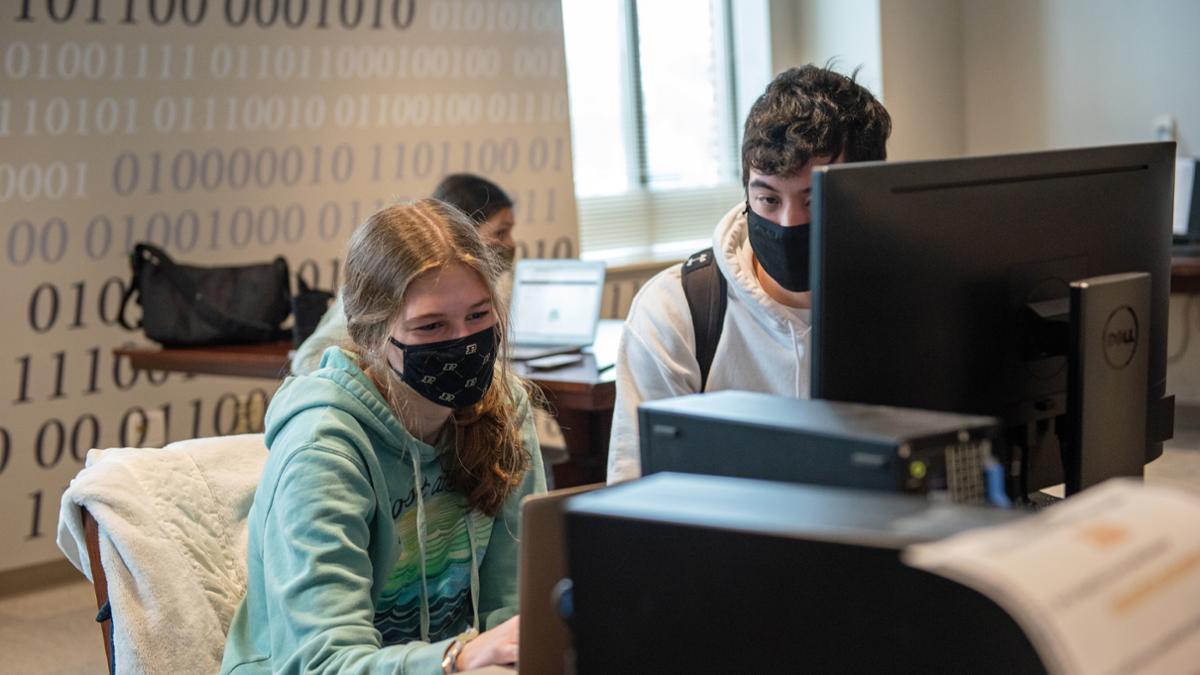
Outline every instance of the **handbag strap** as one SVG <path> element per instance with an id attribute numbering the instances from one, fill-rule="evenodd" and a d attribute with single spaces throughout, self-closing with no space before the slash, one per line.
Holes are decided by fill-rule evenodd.
<path id="1" fill-rule="evenodd" d="M 139 244 L 130 255 L 130 262 L 132 273 L 132 278 L 122 297 L 117 319 L 118 323 L 127 331 L 138 331 L 142 326 L 142 320 L 132 323 L 126 319 L 126 311 L 135 293 L 140 297 L 140 282 L 141 272 L 145 259 Z"/>
<path id="2" fill-rule="evenodd" d="M 141 243 L 136 245 L 133 253 L 134 267 L 139 269 L 141 264 L 148 263 L 156 267 L 191 305 L 201 319 L 225 334 L 247 331 L 255 332 L 254 339 L 262 341 L 279 340 L 286 338 L 286 331 L 263 322 L 233 316 L 208 302 L 190 277 L 161 249 L 153 245 Z M 131 286 L 130 292 L 139 283 L 135 281 Z"/>

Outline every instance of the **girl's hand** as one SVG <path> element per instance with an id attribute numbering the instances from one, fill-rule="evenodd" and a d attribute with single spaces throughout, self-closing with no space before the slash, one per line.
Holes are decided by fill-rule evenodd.
<path id="1" fill-rule="evenodd" d="M 519 616 L 515 616 L 500 625 L 479 635 L 464 646 L 458 656 L 456 667 L 460 671 L 475 669 L 491 665 L 504 665 L 516 663 L 518 655 L 519 629 Z"/>

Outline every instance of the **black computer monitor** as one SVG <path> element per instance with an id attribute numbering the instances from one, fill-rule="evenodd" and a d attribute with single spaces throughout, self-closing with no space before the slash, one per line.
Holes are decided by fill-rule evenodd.
<path id="1" fill-rule="evenodd" d="M 1071 375 L 1079 376 L 1061 339 L 1072 323 L 1063 315 L 1036 312 L 1069 297 L 1071 281 L 1131 271 L 1149 273 L 1148 311 L 1106 337 L 1128 352 L 1145 354 L 1133 367 L 1145 369 L 1144 404 L 1118 407 L 1119 414 L 1092 415 L 1083 422 L 1100 435 L 1143 421 L 1145 439 L 1115 451 L 1129 456 L 1105 458 L 1137 467 L 1159 456 L 1173 429 L 1173 399 L 1165 395 L 1174 143 L 1155 143 L 933 161 L 852 164 L 820 167 L 814 172 L 812 276 L 813 286 L 812 397 L 996 416 L 1006 423 L 1010 492 L 1016 496 L 1077 477 L 1080 460 L 1069 438 L 1060 443 L 1084 396 L 1070 401 Z M 1093 368 L 1086 379 L 1076 378 L 1073 391 L 1090 392 L 1101 369 Z"/>

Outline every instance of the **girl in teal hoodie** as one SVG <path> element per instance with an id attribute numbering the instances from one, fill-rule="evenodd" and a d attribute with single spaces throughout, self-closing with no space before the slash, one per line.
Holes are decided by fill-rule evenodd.
<path id="1" fill-rule="evenodd" d="M 272 400 L 265 422 L 269 457 L 249 515 L 247 594 L 232 620 L 222 666 L 222 673 L 438 673 L 515 662 L 517 654 L 517 538 L 521 497 L 545 490 L 545 477 L 532 422 L 529 388 L 495 357 L 503 348 L 505 311 L 494 287 L 502 269 L 466 216 L 441 202 L 427 200 L 383 209 L 358 227 L 349 244 L 343 297 L 353 349 L 328 348 L 314 374 L 287 379 Z"/>

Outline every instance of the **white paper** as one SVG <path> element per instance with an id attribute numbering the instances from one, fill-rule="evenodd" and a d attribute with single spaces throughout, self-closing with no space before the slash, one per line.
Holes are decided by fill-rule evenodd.
<path id="1" fill-rule="evenodd" d="M 907 564 L 955 580 L 992 598 L 1022 627 L 1050 672 L 1059 674 L 1200 673 L 1200 496 L 1167 486 L 1147 486 L 1138 480 L 1110 480 L 1030 517 L 1007 524 L 970 531 L 937 542 L 910 547 L 903 556 Z"/>

